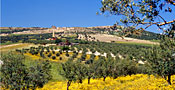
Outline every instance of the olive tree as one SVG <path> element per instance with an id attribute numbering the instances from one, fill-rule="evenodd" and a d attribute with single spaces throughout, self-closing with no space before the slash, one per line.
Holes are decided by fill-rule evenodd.
<path id="1" fill-rule="evenodd" d="M 30 85 L 25 82 L 28 82 L 28 77 L 27 79 L 28 72 L 26 66 L 22 63 L 25 58 L 24 56 L 19 54 L 20 55 L 13 55 L 13 53 L 7 53 L 9 54 L 5 54 L 1 56 L 1 60 L 3 61 L 3 64 L 0 71 L 1 71 L 1 81 L 4 87 L 11 90 L 20 89 L 24 89 Z"/>
<path id="2" fill-rule="evenodd" d="M 110 75 L 109 68 L 110 70 L 110 66 L 108 65 L 110 65 L 108 61 L 103 57 L 100 58 L 100 59 L 95 62 L 94 62 L 96 66 L 94 67 L 95 69 L 93 70 L 97 71 L 95 73 L 95 78 L 101 78 L 102 76 L 104 82 L 106 78 L 106 77 Z"/>
<path id="3" fill-rule="evenodd" d="M 0 69 L 1 73 L 1 81 L 2 85 L 5 89 L 16 90 L 23 90 L 27 89 L 28 90 L 29 88 L 32 89 L 36 89 L 38 87 L 44 87 L 42 86 L 46 83 L 52 78 L 50 74 L 51 65 L 50 65 L 49 61 L 44 61 L 41 63 L 36 63 L 36 66 L 31 66 L 29 67 L 24 64 L 25 56 L 19 53 L 18 54 L 10 52 L 11 53 L 3 54 L 1 57 L 1 61 L 2 59 L 3 63 Z"/>
<path id="4" fill-rule="evenodd" d="M 72 81 L 76 81 L 77 80 L 76 75 L 75 68 L 76 70 L 75 66 L 74 62 L 73 62 L 69 60 L 69 61 L 66 62 L 61 64 L 62 66 L 61 75 L 67 79 L 67 90 L 69 90 L 69 86 L 71 85 Z"/>
<path id="5" fill-rule="evenodd" d="M 172 85 L 171 84 L 171 75 L 174 75 L 175 73 L 175 56 L 173 56 L 175 49 L 175 40 L 171 39 L 172 40 L 167 40 L 163 41 L 161 45 L 160 46 L 156 46 L 152 49 L 150 51 L 147 56 L 148 57 L 148 61 L 153 71 L 151 72 L 157 74 L 165 78 L 166 81 L 167 79 L 168 84 Z M 170 38 L 166 38 L 164 39 L 168 39 Z M 167 78 L 168 76 L 168 80 Z"/>
<path id="6" fill-rule="evenodd" d="M 156 46 L 149 51 L 147 55 L 147 60 L 148 58 L 149 63 L 152 68 L 153 71 L 152 72 L 164 77 L 171 86 L 171 75 L 174 75 L 175 73 L 175 54 L 174 56 L 175 52 L 175 24 L 171 24 L 173 25 L 165 32 L 164 36 L 161 41 L 160 46 Z M 168 76 L 168 80 L 167 78 Z"/>
<path id="7" fill-rule="evenodd" d="M 46 84 L 50 79 L 51 81 L 52 77 L 50 73 L 51 71 L 51 66 L 49 61 L 47 60 L 45 61 L 40 62 L 42 63 L 37 63 L 37 65 L 35 66 L 30 67 L 29 69 L 30 73 L 29 71 L 28 76 L 31 90 L 32 89 L 36 89 L 34 88 L 40 87 L 40 88 L 44 86 L 44 84 Z"/>
<path id="8" fill-rule="evenodd" d="M 122 17 L 112 28 L 112 29 L 116 29 L 118 24 L 126 25 L 127 27 L 124 28 L 120 27 L 121 28 L 123 33 L 127 33 L 124 35 L 127 35 L 133 33 L 139 33 L 139 31 L 142 31 L 153 25 L 157 26 L 159 29 L 163 30 L 166 24 L 167 25 L 172 23 L 175 22 L 175 18 L 168 19 L 167 15 L 169 16 L 173 16 L 175 5 L 175 1 L 173 0 L 102 0 L 102 6 L 100 10 L 103 15 L 106 11 L 109 11 L 110 14 L 115 15 L 122 16 Z M 162 14 L 166 14 L 166 16 L 164 15 Z M 121 23 L 118 23 L 119 22 Z M 119 27 L 118 28 L 119 30 Z"/>
<path id="9" fill-rule="evenodd" d="M 86 72 L 86 73 L 88 80 L 88 84 L 90 84 L 90 79 L 94 76 L 95 72 L 94 68 L 95 66 L 96 65 L 92 62 L 89 63 L 85 65 L 87 69 Z"/>
<path id="10" fill-rule="evenodd" d="M 86 73 L 87 69 L 84 63 L 78 62 L 79 61 L 75 62 L 75 74 L 79 83 L 83 83 L 83 81 L 82 80 L 86 78 Z"/>
<path id="11" fill-rule="evenodd" d="M 121 23 L 117 23 L 112 27 L 110 28 L 115 29 L 120 29 L 124 35 L 125 36 L 129 35 L 130 34 L 138 34 L 149 27 L 154 25 L 158 27 L 158 29 L 163 30 L 163 36 L 165 37 L 161 37 L 162 40 L 160 46 L 155 47 L 146 55 L 148 62 L 152 68 L 152 73 L 154 73 L 162 76 L 166 78 L 168 75 L 168 83 L 171 84 L 171 75 L 175 74 L 174 72 L 175 58 L 173 55 L 175 50 L 175 24 L 175 18 L 168 19 L 168 16 L 174 16 L 175 1 L 173 0 L 102 0 L 102 3 L 101 12 L 104 13 L 108 11 L 113 15 L 117 15 L 122 16 L 122 17 L 119 22 Z M 126 27 L 117 27 L 117 24 L 121 24 L 125 26 Z M 166 25 L 170 27 L 170 29 L 165 29 Z"/>

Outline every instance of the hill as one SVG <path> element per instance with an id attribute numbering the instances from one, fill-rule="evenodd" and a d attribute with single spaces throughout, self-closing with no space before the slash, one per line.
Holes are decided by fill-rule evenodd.
<path id="1" fill-rule="evenodd" d="M 127 37 L 139 39 L 146 40 L 160 40 L 160 36 L 162 35 L 159 34 L 147 31 L 143 31 L 141 35 L 131 35 L 127 36 Z"/>

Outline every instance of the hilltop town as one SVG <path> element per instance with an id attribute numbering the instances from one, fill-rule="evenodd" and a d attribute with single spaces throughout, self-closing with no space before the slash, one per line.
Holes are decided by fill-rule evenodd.
<path id="1" fill-rule="evenodd" d="M 52 28 L 48 28 L 36 27 L 0 27 L 1 32 L 0 35 L 1 36 L 5 36 L 11 34 L 41 34 L 48 33 L 52 33 Z M 97 26 L 95 27 L 56 27 L 55 32 L 65 32 L 63 33 L 70 32 L 97 32 L 93 29 L 98 29 L 111 30 L 110 28 L 113 26 Z M 3 32 L 3 30 L 7 30 L 10 32 Z M 16 31 L 11 33 L 12 32 L 9 31 Z"/>

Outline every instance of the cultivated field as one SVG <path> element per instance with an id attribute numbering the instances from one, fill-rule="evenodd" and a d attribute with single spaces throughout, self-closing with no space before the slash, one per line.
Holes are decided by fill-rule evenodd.
<path id="1" fill-rule="evenodd" d="M 89 36 L 95 37 L 97 40 L 104 42 L 109 42 L 114 41 L 118 43 L 136 43 L 149 44 L 157 44 L 159 43 L 149 41 L 147 40 L 143 40 L 131 38 L 126 37 L 122 38 L 114 35 L 102 34 L 93 34 Z"/>
<path id="2" fill-rule="evenodd" d="M 115 79 L 108 77 L 105 82 L 104 82 L 102 78 L 98 79 L 92 79 L 90 84 L 88 84 L 88 80 L 87 79 L 83 80 L 83 82 L 82 84 L 74 83 L 70 86 L 70 90 L 173 90 L 175 89 L 175 85 L 169 86 L 166 82 L 166 80 L 165 80 L 160 77 L 156 77 L 152 75 L 150 76 L 142 74 L 138 74 L 136 75 L 126 76 L 124 77 L 122 76 Z M 38 88 L 37 90 L 66 90 L 67 84 L 66 86 L 66 82 L 62 81 L 63 82 L 50 82 L 47 84 L 42 88 Z M 175 75 L 171 78 L 175 79 Z M 175 83 L 175 81 L 172 82 Z"/>
<path id="3" fill-rule="evenodd" d="M 17 44 L 3 45 L 0 46 L 0 51 L 2 52 L 6 51 L 4 52 L 13 51 L 17 49 L 28 48 L 28 47 L 37 46 L 37 45 L 25 43 L 17 43 Z"/>
<path id="4" fill-rule="evenodd" d="M 171 77 L 172 86 L 171 84 L 170 86 L 166 80 L 168 76 L 163 76 L 155 74 L 153 77 L 153 70 L 150 64 L 151 60 L 150 57 L 154 56 L 155 53 L 161 57 L 163 52 L 162 51 L 158 51 L 154 53 L 150 52 L 155 47 L 159 47 L 159 42 L 152 42 L 148 40 L 144 40 L 131 38 L 122 38 L 115 35 L 103 34 L 96 33 L 92 32 L 88 33 L 72 33 L 66 32 L 68 33 L 57 33 L 55 39 L 50 33 L 44 34 L 34 34 L 18 35 L 4 36 L 3 39 L 4 44 L 0 46 L 0 50 L 2 55 L 7 55 L 5 59 L 15 57 L 12 61 L 4 63 L 9 63 L 6 67 L 2 66 L 5 71 L 7 66 L 11 64 L 13 65 L 8 68 L 17 68 L 17 71 L 14 71 L 15 74 L 12 75 L 13 69 L 8 69 L 10 74 L 4 75 L 7 74 L 0 73 L 4 77 L 8 77 L 4 80 L 8 80 L 11 75 L 11 79 L 16 76 L 21 77 L 22 74 L 24 78 L 19 79 L 20 81 L 11 80 L 14 87 L 16 87 L 13 82 L 18 82 L 22 81 L 21 86 L 29 85 L 27 87 L 38 90 L 65 90 L 69 88 L 69 90 L 160 90 L 175 90 L 175 77 L 173 74 Z M 15 56 L 8 53 L 10 50 Z M 17 73 L 15 72 L 24 70 L 24 72 Z M 18 64 L 14 61 L 19 59 Z M 26 32 L 31 32 L 29 31 L 23 31 Z M 28 82 L 26 79 L 29 78 Z M 5 81 L 1 83 L 6 83 Z M 1 89 L 5 88 L 0 87 Z M 24 42 L 26 43 L 19 43 Z"/>

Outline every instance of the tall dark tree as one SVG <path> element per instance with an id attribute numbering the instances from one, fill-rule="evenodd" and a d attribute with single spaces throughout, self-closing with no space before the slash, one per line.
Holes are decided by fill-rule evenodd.
<path id="1" fill-rule="evenodd" d="M 160 46 L 156 46 L 151 50 L 150 51 L 147 56 L 149 63 L 150 61 L 150 66 L 152 67 L 153 73 L 155 73 L 159 75 L 164 77 L 171 86 L 171 75 L 174 75 L 175 73 L 175 39 L 174 35 L 175 33 L 174 26 L 170 28 L 169 32 L 165 33 L 165 34 L 161 41 Z M 168 80 L 167 78 L 168 76 Z"/>

